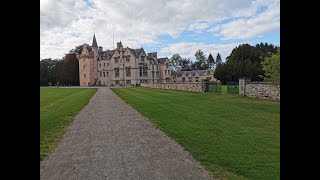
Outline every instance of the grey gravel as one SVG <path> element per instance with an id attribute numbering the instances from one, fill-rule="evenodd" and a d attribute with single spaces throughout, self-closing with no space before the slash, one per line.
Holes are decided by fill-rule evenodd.
<path id="1" fill-rule="evenodd" d="M 165 179 L 211 179 L 211 175 L 187 152 L 179 145 L 159 130 L 144 117 L 123 101 L 107 87 L 101 87 L 92 98 L 86 107 L 79 113 L 59 144 L 51 154 L 44 160 L 40 164 L 40 177 L 42 180 L 51 179 L 57 179 L 61 180 L 70 179 L 110 179 L 114 180 L 121 179 L 137 179 L 141 180 L 146 179 L 150 180 Z"/>

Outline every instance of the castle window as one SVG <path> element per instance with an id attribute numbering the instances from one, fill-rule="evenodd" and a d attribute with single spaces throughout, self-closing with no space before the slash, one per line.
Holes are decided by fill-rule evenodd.
<path id="1" fill-rule="evenodd" d="M 143 76 L 148 76 L 147 73 L 148 67 L 143 67 Z"/>
<path id="2" fill-rule="evenodd" d="M 100 72 L 100 77 L 102 77 L 102 72 Z"/>
<path id="3" fill-rule="evenodd" d="M 127 56 L 126 57 L 126 62 L 130 62 L 130 55 L 129 55 Z"/>
<path id="4" fill-rule="evenodd" d="M 166 63 L 166 68 L 168 68 L 168 63 Z"/>
<path id="5" fill-rule="evenodd" d="M 167 75 L 167 70 L 165 70 L 165 75 Z"/>
<path id="6" fill-rule="evenodd" d="M 182 78 L 182 82 L 185 82 L 185 78 Z"/>
<path id="7" fill-rule="evenodd" d="M 99 67 L 101 67 L 101 63 L 99 63 Z"/>
<path id="8" fill-rule="evenodd" d="M 207 74 L 210 74 L 210 71 L 207 71 Z"/>
<path id="9" fill-rule="evenodd" d="M 125 68 L 126 70 L 126 76 L 129 77 L 131 76 L 131 67 L 127 67 Z"/>
<path id="10" fill-rule="evenodd" d="M 85 65 L 83 65 L 83 69 L 85 69 Z"/>
<path id="11" fill-rule="evenodd" d="M 108 71 L 107 73 L 107 78 L 108 76 Z"/>
<path id="12" fill-rule="evenodd" d="M 107 63 L 107 66 L 109 66 L 109 63 Z"/>
<path id="13" fill-rule="evenodd" d="M 119 57 L 114 57 L 115 61 L 115 63 L 119 63 Z"/>
<path id="14" fill-rule="evenodd" d="M 84 78 L 86 78 L 86 74 L 84 74 Z"/>
<path id="15" fill-rule="evenodd" d="M 115 73 L 115 77 L 119 77 L 119 68 L 114 68 Z"/>
<path id="16" fill-rule="evenodd" d="M 105 77 L 105 72 L 103 72 L 103 77 Z"/>
<path id="17" fill-rule="evenodd" d="M 146 57 L 142 56 L 141 57 L 141 61 L 144 62 L 144 58 Z"/>

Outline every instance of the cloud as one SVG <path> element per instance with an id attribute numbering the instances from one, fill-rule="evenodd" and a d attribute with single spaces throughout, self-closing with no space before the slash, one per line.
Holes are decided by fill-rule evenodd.
<path id="1" fill-rule="evenodd" d="M 210 53 L 211 53 L 214 58 L 216 58 L 217 53 L 220 53 L 222 57 L 223 61 L 228 56 L 229 56 L 233 48 L 239 46 L 239 43 L 219 44 L 208 44 L 200 43 L 180 42 L 182 43 L 177 43 L 171 44 L 167 47 L 160 49 L 159 54 L 161 56 L 166 56 L 170 59 L 174 54 L 178 53 L 181 57 L 185 58 L 189 58 L 194 61 L 195 59 L 195 52 L 200 49 L 200 50 L 204 52 L 207 58 L 208 57 Z"/>
<path id="2" fill-rule="evenodd" d="M 198 22 L 190 24 L 187 30 L 190 31 L 194 31 L 199 33 L 201 32 L 210 26 L 208 22 Z"/>
<path id="3" fill-rule="evenodd" d="M 164 47 L 163 42 L 159 37 L 163 35 L 168 35 L 173 39 L 180 37 L 183 31 L 202 32 L 215 26 L 218 28 L 216 33 L 224 39 L 235 39 L 248 37 L 268 30 L 261 25 L 254 28 L 251 27 L 265 22 L 264 17 L 257 15 L 257 10 L 262 6 L 267 6 L 268 8 L 264 13 L 268 16 L 267 12 L 270 8 L 267 0 L 259 0 L 255 1 L 247 0 L 231 0 L 227 1 L 221 0 L 181 0 L 177 1 L 167 0 L 159 0 L 155 1 L 145 0 L 124 0 L 120 1 L 108 0 L 40 0 L 40 56 L 43 58 L 60 58 L 71 49 L 78 45 L 85 43 L 91 44 L 93 33 L 96 34 L 98 45 L 105 49 L 109 49 L 113 48 L 113 34 L 114 32 L 115 42 L 122 40 L 124 46 L 128 46 L 134 48 L 138 48 L 144 46 L 155 46 Z M 225 19 L 240 18 L 240 20 L 222 24 Z M 231 30 L 238 25 L 248 25 L 247 30 L 241 27 L 236 27 L 240 30 Z M 274 29 L 276 22 L 268 28 Z M 272 19 L 273 15 L 269 15 L 268 20 Z M 254 32 L 246 32 L 252 28 Z M 249 22 L 249 20 L 254 21 L 259 22 Z M 249 18 L 247 21 L 243 18 Z"/>
<path id="4" fill-rule="evenodd" d="M 261 37 L 263 33 L 273 31 L 280 31 L 280 5 L 279 1 L 273 1 L 273 3 L 269 5 L 265 11 L 257 15 L 252 16 L 248 18 L 240 18 L 230 22 L 210 28 L 207 32 L 213 32 L 217 35 L 221 37 L 222 40 L 245 39 L 255 37 Z"/>

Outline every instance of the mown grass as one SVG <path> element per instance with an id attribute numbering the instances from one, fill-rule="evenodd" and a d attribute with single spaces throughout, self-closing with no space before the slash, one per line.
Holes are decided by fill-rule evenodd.
<path id="1" fill-rule="evenodd" d="M 59 141 L 67 129 L 68 125 L 70 125 L 73 120 L 75 115 L 86 105 L 97 90 L 92 88 L 85 89 L 75 88 L 42 88 L 41 86 L 40 91 L 40 161 L 44 159 L 53 149 Z"/>
<path id="2" fill-rule="evenodd" d="M 232 94 L 223 94 L 219 95 L 206 93 L 198 93 L 155 89 L 137 87 L 133 88 L 122 88 L 112 89 L 115 93 L 144 115 L 161 130 L 180 144 L 194 156 L 206 168 L 213 173 L 213 175 L 225 179 L 280 179 L 280 103 L 277 101 L 255 99 Z"/>

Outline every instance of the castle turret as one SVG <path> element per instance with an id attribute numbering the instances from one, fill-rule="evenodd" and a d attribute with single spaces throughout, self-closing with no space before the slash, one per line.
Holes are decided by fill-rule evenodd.
<path id="1" fill-rule="evenodd" d="M 117 49 L 119 49 L 123 47 L 121 41 L 119 42 L 117 42 Z"/>
<path id="2" fill-rule="evenodd" d="M 93 72 L 94 76 L 94 85 L 97 84 L 98 78 L 98 68 L 97 70 L 98 65 L 97 61 L 98 57 L 98 46 L 95 35 L 94 33 L 92 45 L 92 50 L 94 54 L 93 61 L 94 59 L 94 74 Z"/>

